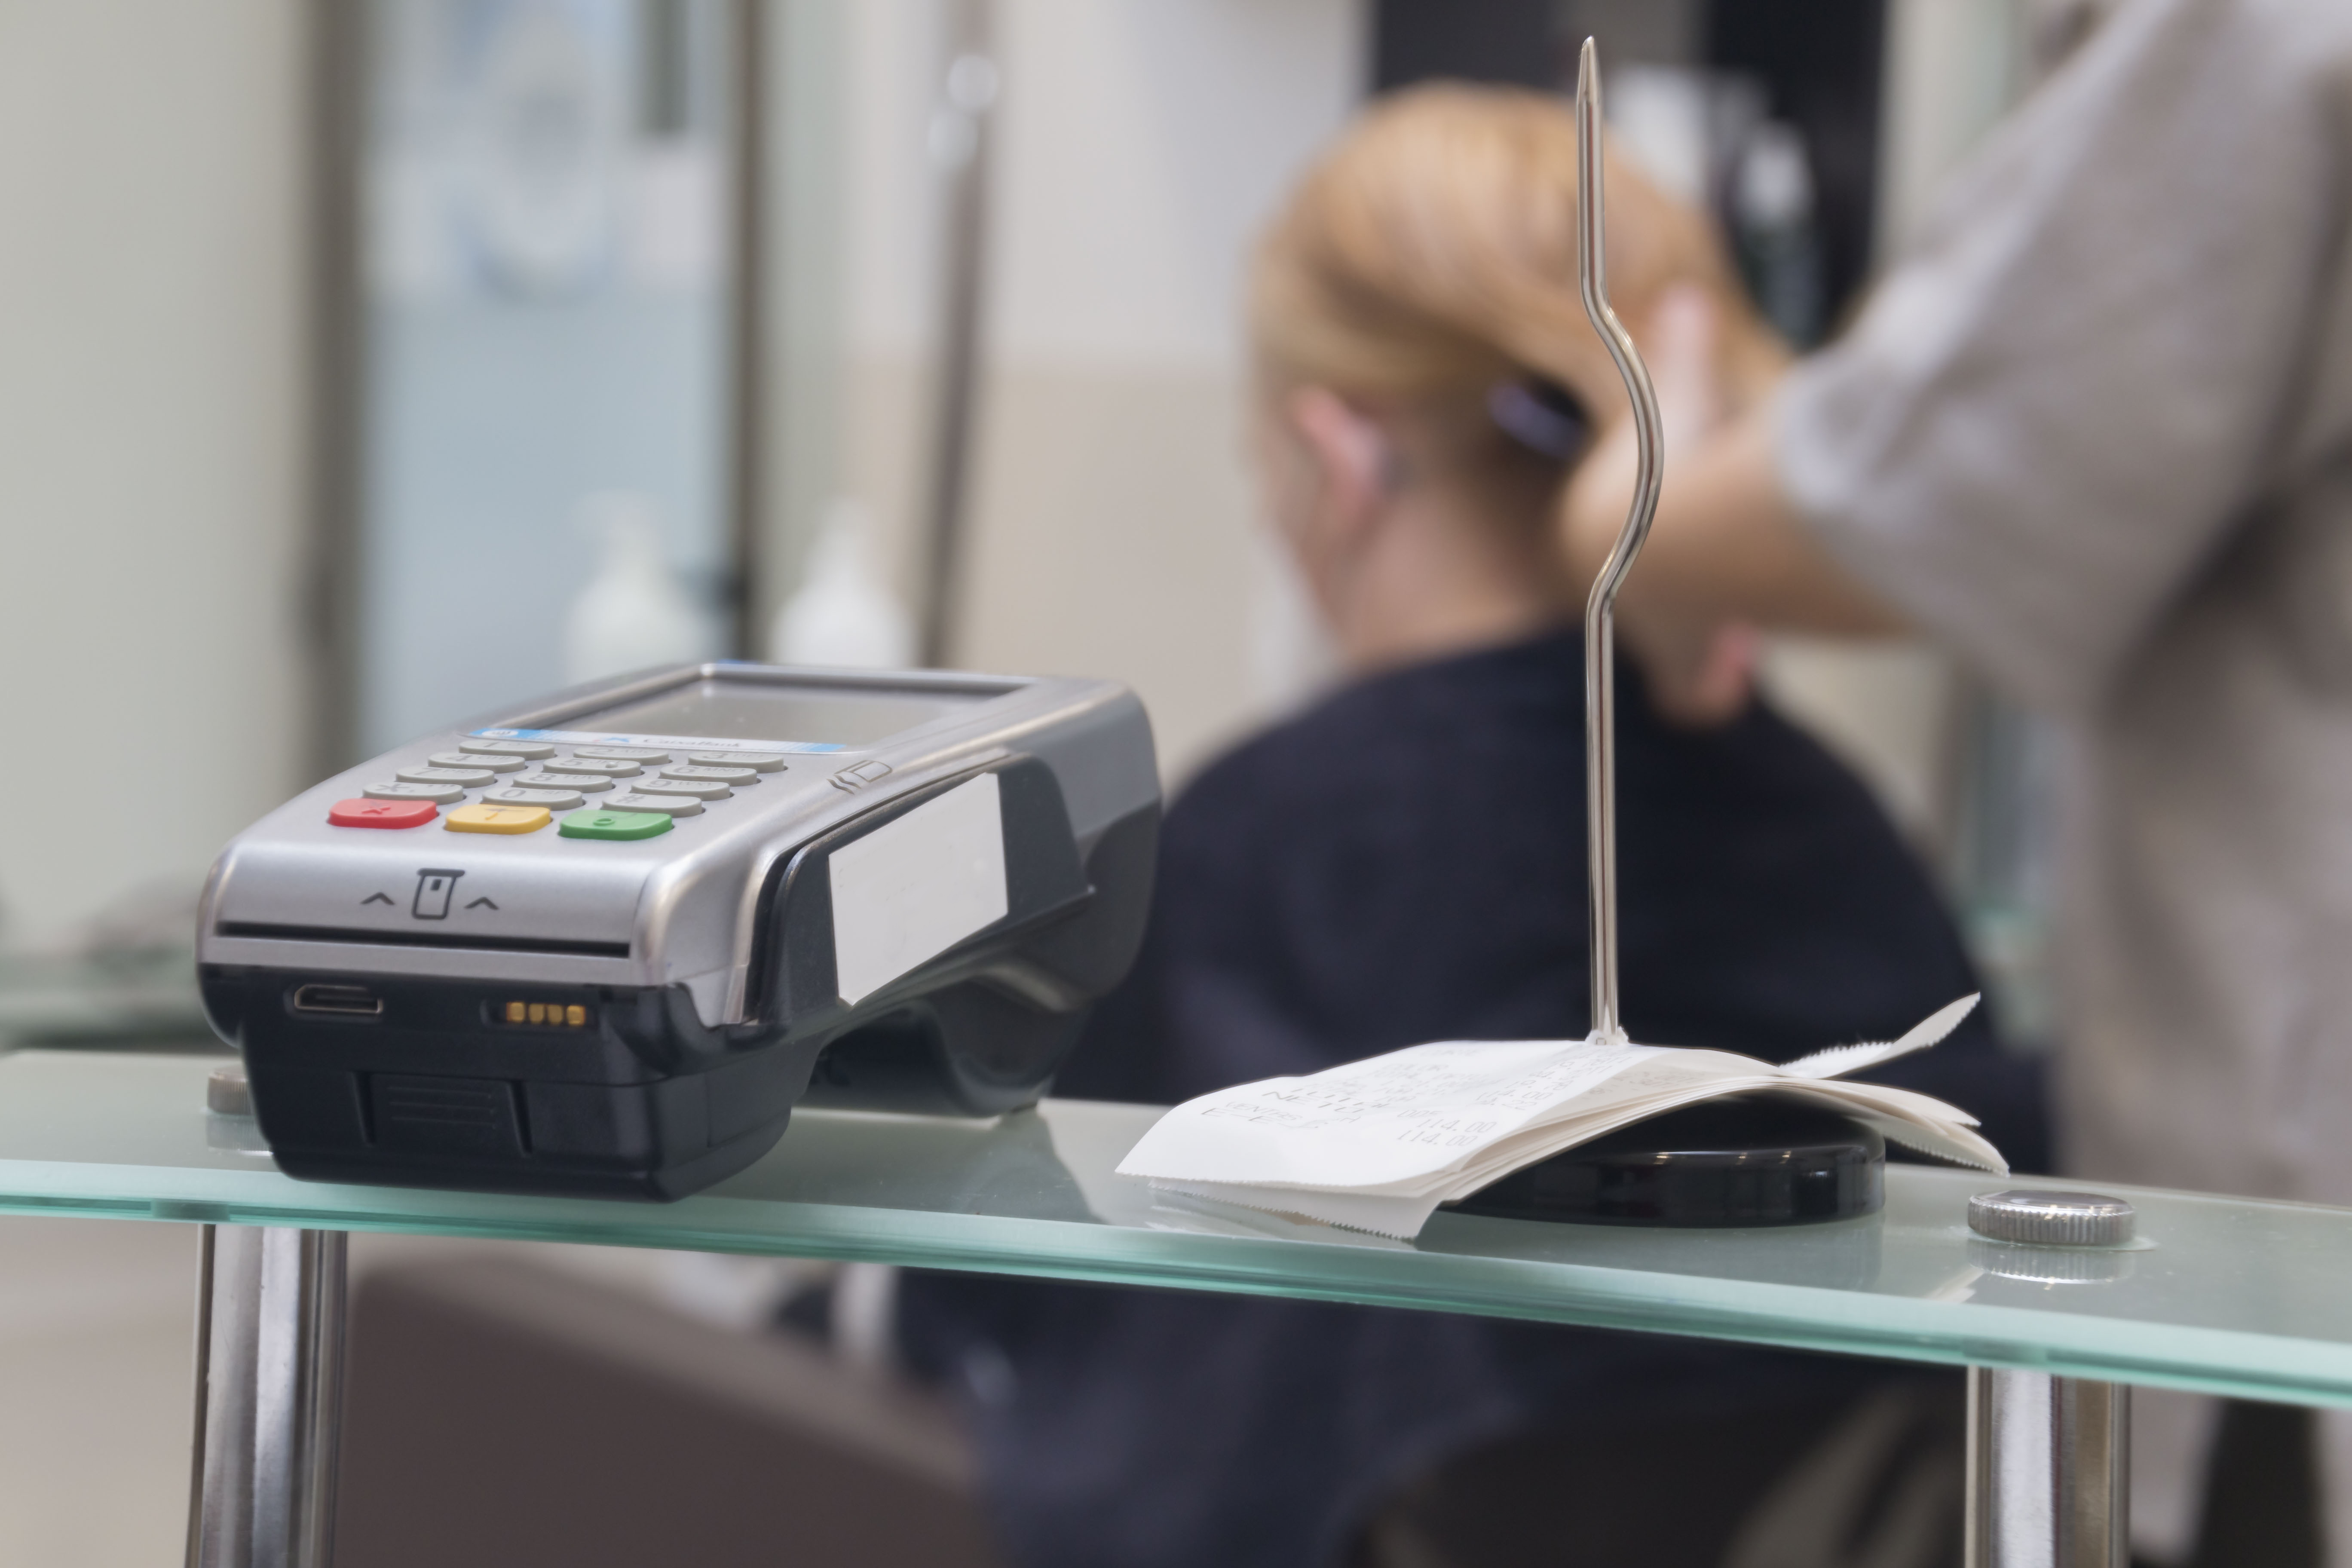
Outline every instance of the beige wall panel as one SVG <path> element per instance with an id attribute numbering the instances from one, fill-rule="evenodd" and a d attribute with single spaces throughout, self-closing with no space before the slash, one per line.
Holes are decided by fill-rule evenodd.
<path id="1" fill-rule="evenodd" d="M 1164 776 L 1179 780 L 1247 722 L 1252 702 L 1252 502 L 1242 458 L 1240 390 L 1232 374 L 1213 369 L 1121 371 L 1029 366 L 1001 369 L 989 384 L 986 440 L 973 525 L 972 568 L 963 603 L 958 661 L 971 668 L 1104 676 L 1131 683 L 1151 712 Z"/>
<path id="2" fill-rule="evenodd" d="M 36 764 L 54 780 L 0 843 L 0 900 L 12 941 L 47 941 L 142 880 L 197 878 L 224 839 L 302 783 L 296 584 L 300 551 L 301 48 L 296 0 L 205 0 L 198 5 L 111 0 L 0 0 L 0 724 L 24 788 Z"/>

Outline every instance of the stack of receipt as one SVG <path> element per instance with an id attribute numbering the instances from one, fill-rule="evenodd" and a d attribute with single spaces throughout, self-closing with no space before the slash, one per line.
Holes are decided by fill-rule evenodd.
<path id="1" fill-rule="evenodd" d="M 1840 1077 L 1938 1042 L 1978 1004 L 1974 995 L 1946 1006 L 1895 1041 L 1833 1047 L 1781 1067 L 1721 1051 L 1647 1047 L 1596 1037 L 1579 1041 L 1450 1042 L 1412 1047 L 1305 1077 L 1274 1079 L 1207 1094 L 1168 1111 L 1117 1168 L 1160 1189 L 1398 1237 L 1413 1237 L 1438 1205 L 1468 1196 L 1511 1172 L 1667 1110 L 1721 1097 L 1766 1090 L 1821 1102 L 1872 1126 L 1890 1140 L 1948 1160 L 2006 1173 L 2007 1163 L 1964 1111 L 1928 1096 L 1893 1088 L 1839 1081 Z"/>

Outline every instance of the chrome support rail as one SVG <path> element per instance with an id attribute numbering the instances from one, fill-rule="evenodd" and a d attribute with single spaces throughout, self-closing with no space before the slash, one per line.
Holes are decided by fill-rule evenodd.
<path id="1" fill-rule="evenodd" d="M 2032 1373 L 1976 1367 L 1969 1369 L 1969 1442 L 1965 1563 L 1968 1568 L 2129 1568 L 2129 1389 L 2126 1385 Z"/>
<path id="2" fill-rule="evenodd" d="M 190 1568 L 327 1568 L 331 1553 L 335 1472 L 339 1447 L 347 1237 L 341 1232 L 209 1225 L 203 1226 L 196 1345 L 195 1430 L 186 1562 Z"/>

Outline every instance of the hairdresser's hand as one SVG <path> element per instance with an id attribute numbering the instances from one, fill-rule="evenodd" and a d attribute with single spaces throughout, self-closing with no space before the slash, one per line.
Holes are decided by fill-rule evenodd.
<path id="1" fill-rule="evenodd" d="M 1643 671 L 1653 703 L 1668 721 L 1698 727 L 1726 722 L 1743 712 L 1752 694 L 1759 641 L 1753 626 L 1678 611 L 1664 595 L 1643 593 L 1643 569 L 1638 558 L 1620 594 L 1614 616 L 1621 642 Z M 1672 493 L 1677 458 L 1699 448 L 1725 423 L 1727 399 L 1718 368 L 1719 316 L 1715 301 L 1695 286 L 1669 289 L 1636 334 L 1658 398 L 1667 458 L 1666 488 Z M 1622 412 L 1579 468 L 1563 500 L 1563 521 L 1573 580 L 1588 584 L 1597 576 L 1630 510 L 1637 470 L 1637 441 L 1630 412 Z"/>

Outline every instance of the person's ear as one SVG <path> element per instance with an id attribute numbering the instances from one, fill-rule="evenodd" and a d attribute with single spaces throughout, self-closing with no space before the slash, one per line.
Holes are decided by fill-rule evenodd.
<path id="1" fill-rule="evenodd" d="M 1377 422 L 1327 388 L 1309 386 L 1295 389 L 1285 401 L 1283 415 L 1313 468 L 1318 503 L 1315 508 L 1317 531 L 1325 536 L 1315 542 L 1325 549 L 1357 542 L 1372 526 L 1392 490 L 1396 458 L 1389 437 Z"/>

